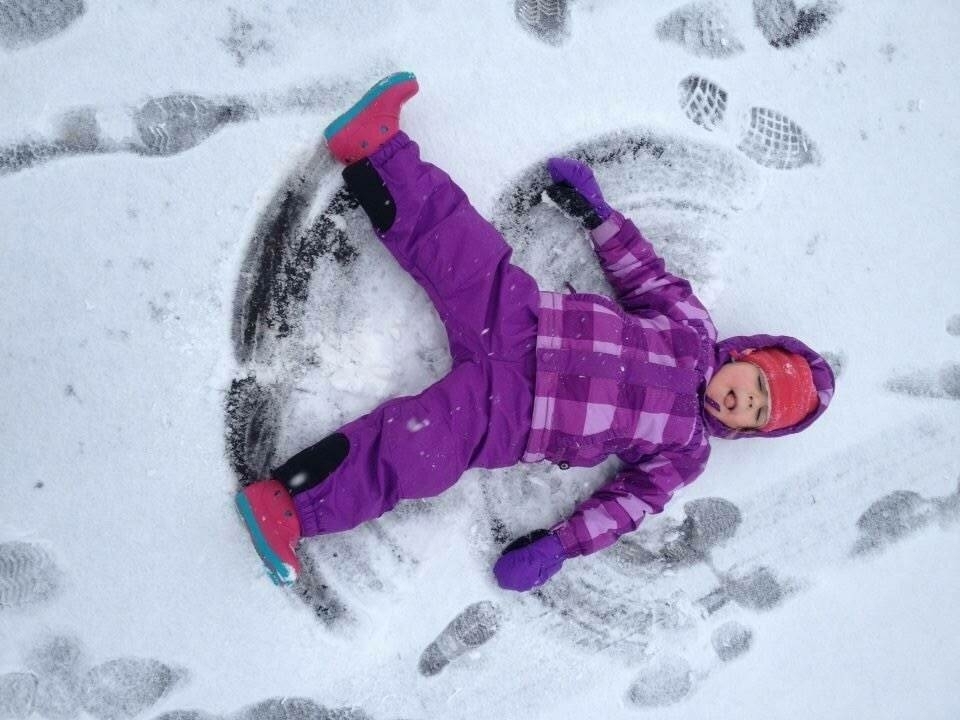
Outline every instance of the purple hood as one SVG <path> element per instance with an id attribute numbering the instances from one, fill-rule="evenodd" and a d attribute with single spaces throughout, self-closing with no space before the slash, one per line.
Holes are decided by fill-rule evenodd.
<path id="1" fill-rule="evenodd" d="M 751 336 L 735 336 L 719 342 L 716 347 L 716 369 L 732 360 L 731 351 L 741 352 L 748 349 L 759 349 L 769 347 L 779 347 L 802 356 L 808 361 L 812 372 L 813 381 L 819 397 L 819 407 L 810 415 L 799 423 L 770 432 L 753 432 L 731 429 L 704 410 L 702 414 L 708 432 L 713 436 L 733 439 L 745 437 L 776 437 L 798 432 L 806 428 L 822 415 L 828 406 L 834 393 L 835 381 L 833 371 L 823 357 L 795 338 L 788 336 L 773 336 L 760 334 Z"/>

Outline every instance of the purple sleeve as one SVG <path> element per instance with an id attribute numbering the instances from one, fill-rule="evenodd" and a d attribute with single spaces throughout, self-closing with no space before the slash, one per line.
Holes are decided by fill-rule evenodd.
<path id="1" fill-rule="evenodd" d="M 709 443 L 704 439 L 699 446 L 682 448 L 676 451 L 664 451 L 637 464 L 625 466 L 612 480 L 579 505 L 571 516 L 551 529 L 559 538 L 566 557 L 591 554 L 612 544 L 622 535 L 636 529 L 646 515 L 660 513 L 671 498 L 674 491 L 690 483 L 703 472 L 710 450 Z"/>
<path id="2" fill-rule="evenodd" d="M 636 313 L 649 308 L 680 322 L 697 322 L 708 326 L 709 334 L 715 339 L 716 333 L 708 313 L 693 293 L 689 282 L 666 271 L 664 262 L 634 224 L 617 212 L 590 233 L 604 273 L 615 291 L 616 299 L 627 312 Z"/>

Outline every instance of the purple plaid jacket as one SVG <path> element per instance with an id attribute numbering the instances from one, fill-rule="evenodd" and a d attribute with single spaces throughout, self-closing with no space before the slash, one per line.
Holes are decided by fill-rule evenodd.
<path id="1" fill-rule="evenodd" d="M 703 471 L 710 452 L 709 435 L 729 436 L 731 432 L 703 410 L 703 395 L 718 365 L 730 359 L 706 310 L 694 295 L 688 282 L 665 271 L 664 263 L 633 223 L 616 213 L 591 233 L 599 260 L 620 305 L 600 295 L 541 292 L 533 420 L 523 461 L 549 460 L 563 467 L 595 465 L 614 453 L 625 463 L 614 479 L 580 504 L 571 517 L 553 528 L 568 557 L 591 553 L 614 543 L 620 535 L 635 530 L 646 514 L 660 513 L 675 491 L 694 480 Z M 814 377 L 821 394 L 821 407 L 815 415 L 788 432 L 805 427 L 825 409 L 833 390 L 833 376 L 823 359 L 794 339 L 758 336 L 732 339 L 739 349 L 777 343 L 803 353 L 814 364 Z"/>

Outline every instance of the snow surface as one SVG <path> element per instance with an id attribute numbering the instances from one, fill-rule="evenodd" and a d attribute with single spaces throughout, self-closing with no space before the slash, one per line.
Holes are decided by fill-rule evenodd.
<path id="1" fill-rule="evenodd" d="M 793 2 L 765 2 L 759 28 L 751 3 L 572 1 L 545 40 L 519 21 L 512 3 L 423 0 L 232 2 L 48 2 L 49 16 L 28 0 L 0 1 L 0 438 L 0 718 L 150 718 L 181 709 L 183 718 L 636 718 L 955 718 L 960 716 L 960 244 L 958 103 L 952 62 L 960 16 L 954 2 L 847 1 L 799 8 L 815 21 L 795 38 L 777 42 L 779 23 L 797 19 Z M 833 357 L 840 375 L 834 406 L 807 433 L 774 442 L 716 442 L 708 472 L 617 548 L 569 564 L 539 597 L 498 590 L 489 569 L 507 539 L 558 519 L 614 469 L 561 472 L 544 464 L 468 475 L 442 498 L 410 505 L 346 535 L 312 540 L 303 551 L 330 592 L 299 595 L 270 586 L 232 506 L 238 479 L 227 440 L 231 386 L 252 372 L 266 390 L 268 457 L 281 459 L 393 395 L 418 392 L 448 368 L 442 331 L 424 295 L 379 246 L 358 211 L 336 205 L 337 170 L 318 146 L 319 131 L 370 83 L 394 69 L 415 70 L 423 88 L 404 113 L 404 126 L 515 244 L 517 260 L 547 288 L 603 289 L 584 237 L 547 207 L 510 210 L 511 190 L 533 188 L 543 159 L 555 153 L 632 147 L 637 151 L 596 167 L 608 197 L 647 230 L 675 268 L 690 275 L 722 334 L 793 333 Z M 237 310 L 264 218 L 291 187 L 309 190 L 303 223 L 325 216 L 347 238 L 347 260 L 318 256 L 289 334 L 263 337 L 245 359 L 237 348 Z M 747 137 L 752 107 L 772 111 L 805 139 L 801 153 L 765 161 Z M 684 542 L 683 520 L 695 507 L 721 527 L 725 542 L 705 550 Z M 691 75 L 726 93 L 723 113 L 690 106 Z M 178 135 L 142 132 L 157 112 L 176 112 L 191 121 Z M 11 7 L 36 20 L 26 30 L 3 14 Z"/>

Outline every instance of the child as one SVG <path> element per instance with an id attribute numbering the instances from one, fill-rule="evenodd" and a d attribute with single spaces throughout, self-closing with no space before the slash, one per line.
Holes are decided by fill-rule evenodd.
<path id="1" fill-rule="evenodd" d="M 506 548 L 493 570 L 501 587 L 521 591 L 542 585 L 570 558 L 599 551 L 638 526 L 646 514 L 660 513 L 674 492 L 700 475 L 709 456 L 709 437 L 774 437 L 803 430 L 825 411 L 833 393 L 834 377 L 826 361 L 794 338 L 759 335 L 718 341 L 713 323 L 685 280 L 672 276 L 638 229 L 606 203 L 590 169 L 576 160 L 553 158 L 547 164 L 554 183 L 546 192 L 568 214 L 580 220 L 590 232 L 600 262 L 618 300 L 596 295 L 541 292 L 530 275 L 510 263 L 511 249 L 444 172 L 420 159 L 417 145 L 399 129 L 399 109 L 419 88 L 412 73 L 397 73 L 382 80 L 324 131 L 331 153 L 346 166 L 342 175 L 388 249 L 429 295 L 447 331 L 453 366 L 448 375 L 416 397 L 395 398 L 303 451 L 237 495 L 237 505 L 272 579 L 279 584 L 294 582 L 300 565 L 293 550 L 301 537 L 343 531 L 380 516 L 402 499 L 432 497 L 451 487 L 467 468 L 498 468 L 547 459 L 563 468 L 595 465 L 614 453 L 624 462 L 621 471 L 559 525 L 527 535 Z"/>

